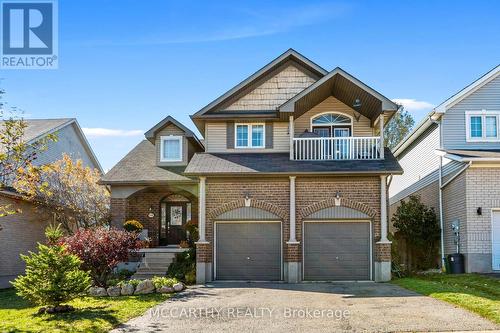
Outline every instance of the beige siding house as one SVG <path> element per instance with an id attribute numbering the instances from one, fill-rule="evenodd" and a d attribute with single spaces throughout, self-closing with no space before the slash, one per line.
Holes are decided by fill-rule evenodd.
<path id="1" fill-rule="evenodd" d="M 500 271 L 500 131 L 500 66 L 498 66 L 435 108 L 415 129 L 410 135 L 392 151 L 404 170 L 404 174 L 394 176 L 390 188 L 390 211 L 392 215 L 401 201 L 411 195 L 419 195 L 424 203 L 436 210 L 442 223 L 443 239 L 442 253 L 446 255 L 456 252 L 458 243 L 466 261 L 466 272 L 485 272 Z M 452 224 L 459 225 L 460 233 L 458 242 L 451 228 Z"/>
<path id="2" fill-rule="evenodd" d="M 13 208 L 20 209 L 21 213 L 0 217 L 0 273 L 0 288 L 7 288 L 11 287 L 10 283 L 16 276 L 24 272 L 24 263 L 20 258 L 20 254 L 25 254 L 36 249 L 37 242 L 45 242 L 44 230 L 51 221 L 51 216 L 42 213 L 32 204 L 24 201 L 21 196 L 10 190 L 0 191 L 0 206 L 9 205 Z M 37 158 L 33 163 L 37 165 L 45 165 L 60 159 L 64 153 L 70 155 L 74 160 L 81 159 L 85 165 L 102 171 L 101 167 L 78 123 L 75 119 L 28 119 L 24 138 L 28 143 L 35 142 L 51 134 L 57 135 L 57 142 L 49 142 L 46 150 L 37 154 Z"/>
<path id="3" fill-rule="evenodd" d="M 191 116 L 194 124 L 203 136 L 203 143 L 184 125 L 169 116 L 145 134 L 147 139 L 133 150 L 100 180 L 111 187 L 113 222 L 119 226 L 127 219 L 135 218 L 146 225 L 155 248 L 143 251 L 145 260 L 154 253 L 165 253 L 165 263 L 169 262 L 169 254 L 180 250 L 179 245 L 191 239 L 182 226 L 192 220 L 198 224 L 200 237 L 196 243 L 197 281 L 203 283 L 214 280 L 281 281 L 292 283 L 303 281 L 367 280 L 388 281 L 391 277 L 390 250 L 391 244 L 387 237 L 387 176 L 403 173 L 391 152 L 383 147 L 383 128 L 399 108 L 396 104 L 339 67 L 329 72 L 293 50 L 288 50 L 202 109 Z M 182 137 L 188 152 L 188 165 L 184 166 L 184 153 L 178 143 L 165 141 L 170 135 Z M 155 273 L 141 264 L 138 275 L 142 277 Z M 178 157 L 179 161 L 161 162 L 164 156 Z M 156 269 L 165 273 L 167 264 Z"/>

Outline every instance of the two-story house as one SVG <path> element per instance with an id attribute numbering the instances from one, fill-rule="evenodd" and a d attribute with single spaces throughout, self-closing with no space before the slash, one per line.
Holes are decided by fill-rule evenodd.
<path id="1" fill-rule="evenodd" d="M 387 177 L 394 174 L 401 174 L 402 170 L 390 151 L 383 146 L 383 129 L 399 106 L 339 67 L 329 72 L 295 51 L 290 49 L 190 117 L 205 140 L 199 140 L 194 133 L 171 117 L 166 118 L 146 133 L 146 138 L 102 178 L 102 183 L 111 186 L 113 222 L 119 226 L 127 219 L 135 218 L 146 226 L 156 251 L 175 247 L 187 236 L 183 226 L 188 220 L 197 220 L 200 238 L 197 243 L 197 281 L 201 283 L 213 280 L 280 281 L 295 282 L 306 280 L 365 280 L 388 281 L 391 274 L 391 244 L 387 238 Z"/>
<path id="2" fill-rule="evenodd" d="M 21 210 L 17 213 L 0 217 L 0 288 L 9 288 L 13 286 L 9 283 L 18 275 L 24 273 L 25 266 L 19 254 L 26 254 L 30 251 L 36 251 L 37 242 L 45 242 L 44 230 L 53 220 L 51 215 L 42 212 L 32 203 L 27 201 L 18 193 L 5 187 L 0 193 L 0 206 L 7 207 L 11 210 Z M 50 134 L 56 134 L 57 141 L 49 141 L 45 150 L 37 153 L 33 164 L 38 166 L 52 163 L 62 158 L 62 154 L 67 154 L 75 160 L 81 159 L 85 166 L 98 169 L 102 173 L 101 166 L 76 119 L 70 118 L 63 118 L 59 119 L 27 119 L 23 140 L 29 145 L 45 138 Z M 29 149 L 27 153 L 32 153 Z M 1 121 L 0 126 L 4 125 Z"/>
<path id="3" fill-rule="evenodd" d="M 500 65 L 493 69 L 433 109 L 430 113 L 393 151 L 404 170 L 404 174 L 394 176 L 390 188 L 390 212 L 394 213 L 401 201 L 411 195 L 419 195 L 422 202 L 436 210 L 442 227 L 441 253 L 445 255 L 457 252 L 457 245 L 465 257 L 465 267 L 467 272 L 488 272 L 500 270 L 500 109 Z M 455 234 L 453 226 L 458 227 L 458 238 Z"/>

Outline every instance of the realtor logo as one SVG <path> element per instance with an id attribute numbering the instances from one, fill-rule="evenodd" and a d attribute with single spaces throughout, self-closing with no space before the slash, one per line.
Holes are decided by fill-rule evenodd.
<path id="1" fill-rule="evenodd" d="M 1 57 L 0 68 L 5 69 L 52 69 L 57 68 L 58 59 L 57 54 L 57 3 L 51 0 L 39 1 L 9 1 L 5 0 L 1 2 Z"/>

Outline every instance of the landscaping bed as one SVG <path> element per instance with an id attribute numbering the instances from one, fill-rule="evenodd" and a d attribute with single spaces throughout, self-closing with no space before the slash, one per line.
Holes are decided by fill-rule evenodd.
<path id="1" fill-rule="evenodd" d="M 392 283 L 413 291 L 453 304 L 473 312 L 500 325 L 500 280 L 493 278 L 475 274 L 450 275 L 444 274 L 431 274 L 429 275 L 415 276 L 392 280 Z"/>
<path id="2" fill-rule="evenodd" d="M 50 314 L 37 314 L 40 307 L 29 303 L 22 298 L 17 296 L 14 289 L 0 291 L 0 332 L 107 332 L 118 325 L 142 314 L 151 307 L 168 299 L 172 295 L 157 293 L 116 297 L 82 297 L 73 300 L 67 303 L 76 308 L 76 311 L 66 313 Z"/>

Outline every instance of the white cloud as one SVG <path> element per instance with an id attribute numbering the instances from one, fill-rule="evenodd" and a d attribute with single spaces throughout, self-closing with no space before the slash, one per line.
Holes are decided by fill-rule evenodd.
<path id="1" fill-rule="evenodd" d="M 82 129 L 86 136 L 91 137 L 128 137 L 139 136 L 143 134 L 143 130 L 126 130 L 118 129 L 98 128 L 82 128 Z"/>
<path id="2" fill-rule="evenodd" d="M 410 112 L 415 112 L 427 110 L 430 111 L 434 106 L 436 106 L 431 103 L 424 101 L 420 101 L 413 99 L 399 98 L 395 98 L 397 99 L 392 99 L 393 102 L 403 105 L 405 109 L 406 110 Z"/>

